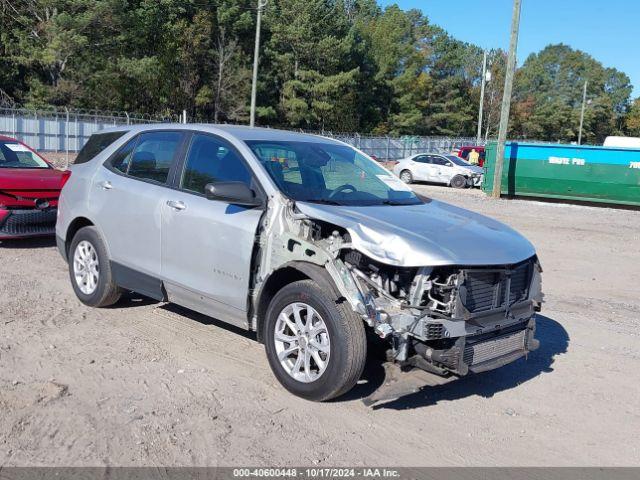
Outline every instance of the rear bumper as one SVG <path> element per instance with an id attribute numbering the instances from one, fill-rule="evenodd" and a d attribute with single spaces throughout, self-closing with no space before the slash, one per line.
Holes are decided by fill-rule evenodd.
<path id="1" fill-rule="evenodd" d="M 31 209 L 20 209 L 4 211 L 0 218 L 0 240 L 10 239 L 54 235 L 57 212 L 57 208 L 50 208 L 45 210 Z"/>

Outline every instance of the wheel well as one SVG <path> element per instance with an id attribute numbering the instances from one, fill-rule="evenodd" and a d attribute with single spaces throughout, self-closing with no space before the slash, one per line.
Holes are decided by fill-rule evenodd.
<path id="1" fill-rule="evenodd" d="M 456 179 L 457 177 L 461 177 L 465 179 L 466 180 L 470 179 L 469 178 L 466 174 L 461 173 L 457 173 L 449 180 L 449 184 L 452 184 L 455 178 Z"/>
<path id="2" fill-rule="evenodd" d="M 309 277 L 299 270 L 292 267 L 285 267 L 270 274 L 260 292 L 256 315 L 256 331 L 258 341 L 263 342 L 263 323 L 270 301 L 280 289 L 291 283 L 301 280 L 309 279 Z"/>
<path id="3" fill-rule="evenodd" d="M 95 225 L 88 219 L 84 217 L 78 217 L 72 221 L 67 230 L 65 240 L 65 248 L 67 255 L 71 242 L 77 231 L 84 227 L 89 226 Z"/>
<path id="4" fill-rule="evenodd" d="M 266 280 L 259 295 L 256 317 L 256 329 L 258 341 L 263 341 L 263 329 L 264 319 L 271 300 L 279 290 L 291 283 L 301 280 L 309 279 L 315 281 L 326 293 L 331 293 L 337 303 L 345 300 L 328 272 L 323 266 L 301 261 L 294 261 L 284 265 L 280 268 L 272 273 Z"/>

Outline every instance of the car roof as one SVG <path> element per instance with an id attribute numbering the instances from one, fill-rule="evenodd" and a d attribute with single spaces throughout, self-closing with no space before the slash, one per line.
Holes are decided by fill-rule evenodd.
<path id="1" fill-rule="evenodd" d="M 134 133 L 156 130 L 193 130 L 217 134 L 224 133 L 242 141 L 290 141 L 338 144 L 342 144 L 342 142 L 321 136 L 298 132 L 266 128 L 235 125 L 213 124 L 193 124 L 171 123 L 155 123 L 153 124 L 148 124 L 126 125 L 104 129 L 94 133 L 105 133 L 119 131 L 126 131 Z"/>
<path id="2" fill-rule="evenodd" d="M 24 146 L 37 153 L 35 149 L 22 141 L 15 138 L 3 135 L 0 135 L 0 142 L 15 142 L 20 144 Z"/>
<path id="3" fill-rule="evenodd" d="M 3 135 L 0 135 L 0 141 L 13 141 L 21 143 L 23 143 L 18 141 L 20 140 L 15 139 L 15 138 Z"/>

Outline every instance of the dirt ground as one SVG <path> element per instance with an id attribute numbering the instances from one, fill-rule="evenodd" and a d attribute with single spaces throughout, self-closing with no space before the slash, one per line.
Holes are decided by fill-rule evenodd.
<path id="1" fill-rule="evenodd" d="M 177 308 L 130 295 L 113 308 L 97 310 L 82 306 L 73 295 L 65 265 L 50 239 L 0 244 L 0 467 L 18 465 L 172 465 L 447 466 L 640 465 L 640 211 L 488 199 L 479 191 L 457 191 L 435 186 L 417 186 L 419 192 L 495 217 L 518 229 L 536 245 L 544 268 L 543 285 L 547 300 L 537 322 L 541 349 L 507 367 L 440 386 L 426 388 L 398 400 L 369 408 L 360 401 L 384 380 L 379 361 L 370 361 L 362 381 L 347 397 L 321 405 L 296 398 L 281 388 L 269 370 L 262 346 L 251 336 L 212 320 Z"/>

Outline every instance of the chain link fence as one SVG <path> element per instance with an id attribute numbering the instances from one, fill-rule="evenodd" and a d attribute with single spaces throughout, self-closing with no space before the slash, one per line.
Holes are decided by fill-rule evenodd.
<path id="1" fill-rule="evenodd" d="M 0 135 L 7 135 L 20 140 L 39 151 L 62 152 L 78 152 L 93 133 L 102 129 L 119 125 L 178 121 L 179 117 L 142 115 L 123 112 L 110 112 L 85 110 L 55 109 L 36 110 L 21 108 L 0 108 Z"/>
<path id="2" fill-rule="evenodd" d="M 39 151 L 73 154 L 79 151 L 93 133 L 99 130 L 117 125 L 168 122 L 180 122 L 183 116 L 159 116 L 132 114 L 125 112 L 88 111 L 64 109 L 33 110 L 22 108 L 0 108 L 0 135 L 7 135 L 20 140 Z M 325 132 L 310 132 L 337 139 L 354 146 L 381 161 L 397 160 L 420 152 L 448 152 L 460 146 L 475 144 L 475 139 L 470 137 L 371 136 L 354 133 L 335 133 Z"/>
<path id="3" fill-rule="evenodd" d="M 381 161 L 385 161 L 398 160 L 419 153 L 431 152 L 432 153 L 441 153 L 450 152 L 454 149 L 467 145 L 475 145 L 475 138 L 467 137 L 432 137 L 410 136 L 393 137 L 391 136 L 368 136 L 356 134 L 333 134 L 324 132 L 323 135 L 335 138 L 349 144 L 359 149 Z"/>

